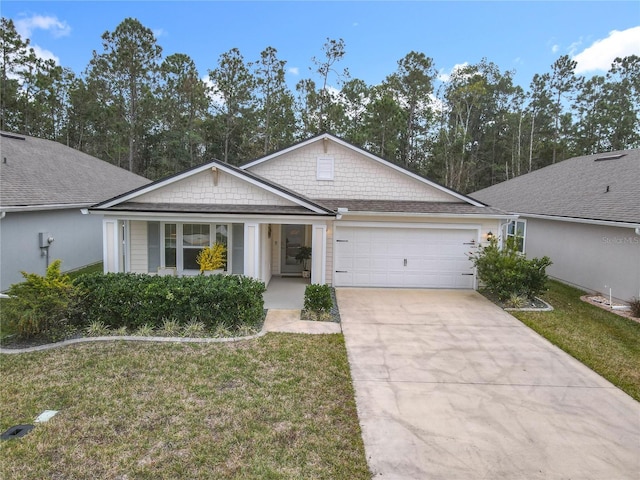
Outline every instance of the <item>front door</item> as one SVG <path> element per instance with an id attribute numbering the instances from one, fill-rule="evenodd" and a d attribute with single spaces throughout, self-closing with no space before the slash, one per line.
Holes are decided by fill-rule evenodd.
<path id="1" fill-rule="evenodd" d="M 281 274 L 302 274 L 302 264 L 295 258 L 299 251 L 301 246 L 305 245 L 305 225 L 282 225 L 281 238 Z"/>

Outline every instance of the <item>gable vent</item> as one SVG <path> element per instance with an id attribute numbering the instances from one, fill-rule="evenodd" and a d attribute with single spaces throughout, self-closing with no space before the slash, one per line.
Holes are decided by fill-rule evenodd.
<path id="1" fill-rule="evenodd" d="M 612 155 L 600 157 L 597 158 L 593 161 L 602 161 L 613 160 L 621 158 L 625 156 L 627 154 L 614 154 L 616 155 Z"/>

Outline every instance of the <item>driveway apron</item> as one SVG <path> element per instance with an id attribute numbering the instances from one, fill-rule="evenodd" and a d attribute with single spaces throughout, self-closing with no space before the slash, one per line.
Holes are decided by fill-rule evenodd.
<path id="1" fill-rule="evenodd" d="M 357 406 L 368 462 L 375 478 L 396 479 L 640 479 L 640 404 L 607 381 L 474 291 L 434 290 L 366 289 L 339 288 L 337 296 L 356 395 Z"/>

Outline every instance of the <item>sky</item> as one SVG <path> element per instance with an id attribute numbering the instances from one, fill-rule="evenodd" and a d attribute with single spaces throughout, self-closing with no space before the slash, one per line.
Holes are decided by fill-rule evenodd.
<path id="1" fill-rule="evenodd" d="M 246 61 L 257 61 L 262 50 L 269 46 L 276 48 L 280 59 L 287 61 L 287 81 L 292 87 L 299 79 L 312 77 L 312 57 L 323 58 L 322 46 L 329 39 L 344 39 L 346 55 L 338 67 L 349 69 L 352 78 L 360 78 L 370 85 L 378 84 L 397 69 L 397 62 L 412 50 L 432 58 L 443 82 L 456 66 L 477 63 L 484 58 L 496 64 L 502 72 L 513 69 L 515 82 L 527 89 L 534 74 L 549 72 L 554 61 L 564 54 L 578 61 L 577 72 L 586 76 L 605 73 L 616 56 L 640 55 L 640 1 L 351 1 L 149 1 L 100 1 L 78 0 L 56 1 L 2 0 L 0 10 L 2 17 L 12 19 L 23 38 L 28 38 L 40 56 L 54 59 L 59 64 L 82 75 L 95 51 L 102 53 L 101 35 L 107 31 L 111 32 L 127 17 L 135 18 L 154 32 L 165 57 L 175 53 L 183 53 L 192 57 L 202 77 L 216 67 L 220 55 L 234 47 L 239 49 Z"/>

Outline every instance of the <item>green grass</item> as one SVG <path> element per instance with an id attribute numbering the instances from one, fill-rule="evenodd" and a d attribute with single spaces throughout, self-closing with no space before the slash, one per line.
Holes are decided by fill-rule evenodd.
<path id="1" fill-rule="evenodd" d="M 72 279 L 74 279 L 83 274 L 87 273 L 103 272 L 103 262 L 98 262 L 98 263 L 87 266 L 80 269 L 67 272 L 63 272 L 67 275 Z"/>
<path id="2" fill-rule="evenodd" d="M 558 282 L 550 282 L 550 290 L 542 297 L 556 309 L 551 312 L 510 312 L 517 318 L 534 330 L 605 378 L 635 399 L 640 401 L 640 324 L 582 301 L 579 298 L 586 293 Z"/>
<path id="3" fill-rule="evenodd" d="M 63 478 L 212 479 L 371 479 L 366 463 L 343 336 L 270 334 L 258 339 L 230 344 L 136 344 L 120 342 L 80 345 L 42 352 L 2 357 L 0 370 L 4 382 L 0 394 L 2 431 L 15 424 L 30 423 L 45 409 L 59 410 L 59 414 L 24 437 L 0 443 L 0 477 L 18 479 Z"/>

